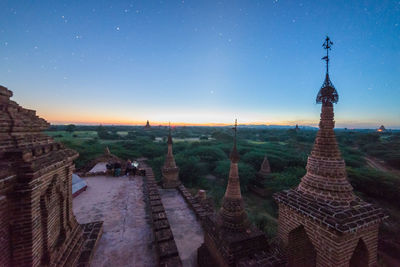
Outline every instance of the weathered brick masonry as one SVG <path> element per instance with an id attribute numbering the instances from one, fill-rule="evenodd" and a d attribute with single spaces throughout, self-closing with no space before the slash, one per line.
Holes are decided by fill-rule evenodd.
<path id="1" fill-rule="evenodd" d="M 348 181 L 344 161 L 341 156 L 334 133 L 334 120 L 333 103 L 338 102 L 338 95 L 326 72 L 326 77 L 317 98 L 317 102 L 322 104 L 321 118 L 317 135 L 314 146 L 308 160 L 306 168 L 307 172 L 297 188 L 278 193 L 274 196 L 279 206 L 278 236 L 286 250 L 289 266 L 373 266 L 377 264 L 378 227 L 380 223 L 385 216 L 381 209 L 363 201 L 354 195 L 352 187 Z"/>
<path id="2" fill-rule="evenodd" d="M 0 266 L 72 266 L 77 265 L 85 239 L 84 240 L 81 227 L 77 222 L 72 211 L 72 198 L 71 183 L 74 167 L 73 160 L 79 155 L 74 151 L 66 148 L 41 132 L 48 128 L 49 124 L 45 120 L 38 117 L 33 110 L 24 109 L 10 99 L 13 93 L 4 87 L 0 86 L 0 234 Z"/>

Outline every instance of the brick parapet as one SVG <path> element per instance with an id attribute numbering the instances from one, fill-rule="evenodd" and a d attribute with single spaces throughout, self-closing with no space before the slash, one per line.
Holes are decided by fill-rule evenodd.
<path id="1" fill-rule="evenodd" d="M 143 188 L 146 201 L 146 205 L 150 216 L 151 224 L 153 231 L 158 258 L 158 266 L 182 266 L 181 260 L 167 216 L 159 193 L 152 169 L 146 165 L 142 160 L 140 163 L 144 168 L 145 172 Z"/>
<path id="2" fill-rule="evenodd" d="M 214 212 L 212 204 L 210 204 L 209 198 L 205 201 L 201 201 L 196 197 L 195 197 L 187 190 L 183 184 L 180 184 L 177 189 L 180 193 L 186 202 L 193 211 L 195 214 L 197 219 L 200 220 L 201 224 L 203 224 L 204 218 L 205 220 L 206 216 L 210 215 Z"/>

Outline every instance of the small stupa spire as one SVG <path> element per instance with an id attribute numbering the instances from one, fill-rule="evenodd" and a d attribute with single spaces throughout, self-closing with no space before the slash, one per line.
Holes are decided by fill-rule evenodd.
<path id="1" fill-rule="evenodd" d="M 230 154 L 230 158 L 231 162 L 230 167 L 228 182 L 226 190 L 219 213 L 220 220 L 223 227 L 229 231 L 245 231 L 249 224 L 247 217 L 247 214 L 244 208 L 243 200 L 241 194 L 240 182 L 238 168 L 239 155 L 237 151 L 237 146 L 236 142 L 237 136 L 237 120 L 235 120 L 235 125 L 232 129 L 234 130 L 234 142 L 232 150 Z"/>
<path id="2" fill-rule="evenodd" d="M 176 164 L 173 153 L 172 143 L 171 126 L 169 122 L 169 130 L 167 144 L 168 148 L 167 153 L 163 167 L 162 166 L 163 186 L 165 188 L 174 188 L 180 185 L 179 177 L 179 169 Z"/>
<path id="3" fill-rule="evenodd" d="M 233 148 L 230 154 L 230 158 L 232 162 L 237 163 L 239 160 L 239 155 L 237 151 L 237 119 L 235 119 L 235 124 L 233 128 L 232 128 L 234 131 L 234 143 Z"/>
<path id="4" fill-rule="evenodd" d="M 172 143 L 171 129 L 171 124 L 169 121 L 169 132 L 167 144 L 170 145 L 172 145 L 173 141 Z"/>

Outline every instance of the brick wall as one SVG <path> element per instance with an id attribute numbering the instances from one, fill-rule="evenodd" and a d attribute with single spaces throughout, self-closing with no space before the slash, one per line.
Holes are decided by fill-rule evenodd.
<path id="1" fill-rule="evenodd" d="M 362 241 L 368 251 L 368 266 L 374 266 L 377 262 L 378 223 L 372 224 L 353 232 L 341 234 L 329 228 L 318 223 L 309 217 L 307 217 L 282 204 L 279 204 L 278 235 L 288 253 L 290 252 L 290 247 L 295 245 L 289 245 L 290 240 L 289 237 L 291 232 L 299 229 L 297 228 L 303 226 L 305 232 L 317 253 L 316 260 L 316 266 L 349 266 L 351 258 L 360 239 Z M 290 259 L 293 255 L 288 254 L 289 263 Z"/>

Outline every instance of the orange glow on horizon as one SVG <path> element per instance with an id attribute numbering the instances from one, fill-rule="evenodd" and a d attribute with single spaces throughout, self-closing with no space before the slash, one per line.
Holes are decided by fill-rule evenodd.
<path id="1" fill-rule="evenodd" d="M 100 121 L 62 121 L 50 120 L 49 122 L 52 124 L 58 124 L 65 125 L 69 124 L 86 125 L 104 125 L 127 126 L 145 126 L 147 121 L 126 121 L 122 120 L 116 121 L 107 121 L 107 120 L 99 122 Z M 229 126 L 234 124 L 232 123 L 199 123 L 177 122 L 171 122 L 171 126 L 208 126 L 212 127 L 225 126 Z M 297 123 L 277 122 L 272 123 L 262 122 L 248 122 L 244 123 L 239 123 L 239 125 L 270 125 L 291 126 L 295 126 Z M 168 126 L 170 122 L 165 122 L 153 121 L 149 120 L 150 126 Z"/>

